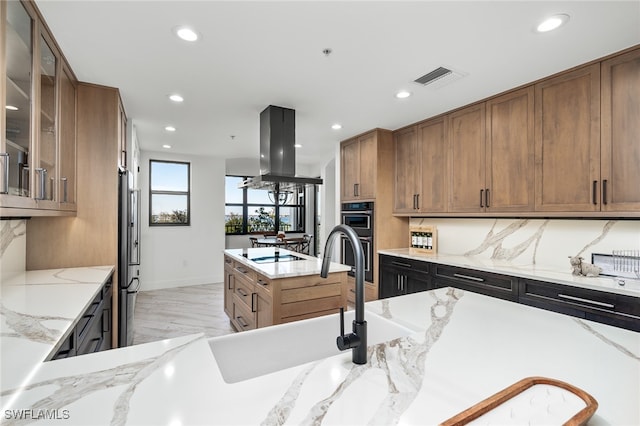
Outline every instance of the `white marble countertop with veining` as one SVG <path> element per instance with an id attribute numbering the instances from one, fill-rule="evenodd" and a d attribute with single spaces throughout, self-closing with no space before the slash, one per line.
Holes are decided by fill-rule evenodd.
<path id="1" fill-rule="evenodd" d="M 379 250 L 378 254 L 387 255 L 435 263 L 461 267 L 502 274 L 523 278 L 550 282 L 583 288 L 609 292 L 636 297 L 640 297 L 640 280 L 625 279 L 625 286 L 620 286 L 616 278 L 608 276 L 588 277 L 572 275 L 568 262 L 566 271 L 562 271 L 541 265 L 519 263 L 502 260 L 495 260 L 472 256 L 441 254 L 428 254 L 414 253 L 408 248 Z"/>
<path id="2" fill-rule="evenodd" d="M 16 387 L 29 377 L 50 354 L 59 347 L 68 333 L 76 324 L 81 316 L 113 271 L 113 266 L 88 267 L 27 271 L 3 280 L 0 287 L 0 389 L 4 390 Z"/>
<path id="3" fill-rule="evenodd" d="M 322 262 L 322 258 L 318 258 L 289 250 L 270 247 L 260 248 L 226 249 L 224 253 L 271 279 L 312 275 L 319 275 L 321 270 Z M 281 256 L 294 255 L 304 260 L 271 262 L 265 263 L 257 263 L 249 259 L 274 256 L 277 252 Z M 333 262 L 331 262 L 329 272 L 346 272 L 350 270 L 348 266 Z"/>
<path id="4" fill-rule="evenodd" d="M 224 339 L 237 339 L 246 333 L 253 333 L 252 338 L 271 336 L 274 330 L 287 330 L 291 335 L 287 345 L 282 345 L 282 358 L 297 350 L 295 336 L 310 323 L 302 321 L 206 340 L 200 334 L 44 363 L 28 379 L 28 385 L 21 388 L 2 387 L 3 424 L 24 424 L 14 419 L 20 416 L 55 415 L 66 420 L 48 422 L 68 425 L 113 424 L 227 425 L 334 424 L 398 424 L 435 425 L 525 377 L 544 376 L 568 382 L 591 394 L 600 405 L 589 425 L 640 425 L 640 333 L 634 332 L 451 288 L 435 290 L 366 303 L 368 317 L 376 314 L 414 330 L 409 335 L 368 347 L 368 364 L 360 366 L 352 365 L 350 351 L 235 383 L 225 383 L 218 363 L 210 348 Z M 252 348 L 260 358 L 261 346 Z M 325 345 L 335 345 L 335 338 L 330 338 Z"/>

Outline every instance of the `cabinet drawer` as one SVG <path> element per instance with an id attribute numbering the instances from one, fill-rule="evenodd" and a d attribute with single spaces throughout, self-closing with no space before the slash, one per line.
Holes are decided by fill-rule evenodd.
<path id="1" fill-rule="evenodd" d="M 552 283 L 521 279 L 519 283 L 519 299 L 520 303 L 595 321 L 636 331 L 640 331 L 640 299 L 634 297 Z"/>
<path id="2" fill-rule="evenodd" d="M 246 304 L 238 300 L 238 296 L 234 295 L 233 318 L 233 322 L 241 332 L 242 331 L 248 330 L 256 328 L 255 317 L 255 313 L 251 312 L 251 310 L 246 308 Z"/>
<path id="3" fill-rule="evenodd" d="M 255 283 L 257 279 L 257 273 L 248 267 L 243 265 L 243 264 L 236 262 L 234 262 L 234 271 L 237 276 L 240 276 L 244 278 L 248 281 L 252 283 Z"/>
<path id="4" fill-rule="evenodd" d="M 380 255 L 379 259 L 381 266 L 386 266 L 393 267 L 397 269 L 401 269 L 404 273 L 408 273 L 413 272 L 418 276 L 422 275 L 428 275 L 432 266 L 432 264 L 426 261 L 415 260 L 398 257 L 384 255 Z"/>
<path id="5" fill-rule="evenodd" d="M 272 290 L 273 286 L 271 280 L 257 273 L 256 283 L 254 287 L 256 292 L 267 298 L 271 298 Z"/>
<path id="6" fill-rule="evenodd" d="M 76 347 L 75 343 L 76 339 L 75 332 L 76 331 L 72 330 L 70 335 L 65 339 L 60 347 L 55 354 L 51 359 L 54 360 L 68 358 L 76 355 Z"/>
<path id="7" fill-rule="evenodd" d="M 253 294 L 255 293 L 253 283 L 247 282 L 243 276 L 238 276 L 236 273 L 235 278 L 235 282 L 234 291 L 233 295 L 235 303 L 239 303 L 244 305 L 249 311 L 254 311 L 254 300 Z"/>
<path id="8" fill-rule="evenodd" d="M 78 343 L 81 345 L 93 323 L 101 317 L 102 311 L 103 292 L 101 291 L 94 299 L 82 316 L 78 322 L 77 326 L 76 326 Z"/>
<path id="9" fill-rule="evenodd" d="M 481 271 L 473 270 L 445 265 L 433 264 L 435 283 L 435 287 L 438 288 L 449 286 L 479 293 L 511 301 L 518 301 L 518 282 L 517 278 Z"/>
<path id="10" fill-rule="evenodd" d="M 102 346 L 104 334 L 104 325 L 103 323 L 105 319 L 102 308 L 98 313 L 94 316 L 87 326 L 82 340 L 78 339 L 79 344 L 77 352 L 77 355 L 81 355 L 100 351 Z"/>

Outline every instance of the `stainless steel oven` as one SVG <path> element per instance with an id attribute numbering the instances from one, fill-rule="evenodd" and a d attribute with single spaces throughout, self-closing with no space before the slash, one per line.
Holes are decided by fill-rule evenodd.
<path id="1" fill-rule="evenodd" d="M 366 281 L 373 282 L 374 273 L 373 269 L 374 249 L 373 240 L 374 242 L 374 206 L 372 202 L 358 202 L 354 203 L 343 203 L 341 212 L 342 224 L 349 226 L 354 229 L 360 240 L 363 250 L 365 259 L 365 269 L 364 273 Z M 341 242 L 342 253 L 340 262 L 353 268 L 348 274 L 353 276 L 355 263 L 353 250 L 350 242 L 346 237 L 342 237 Z"/>

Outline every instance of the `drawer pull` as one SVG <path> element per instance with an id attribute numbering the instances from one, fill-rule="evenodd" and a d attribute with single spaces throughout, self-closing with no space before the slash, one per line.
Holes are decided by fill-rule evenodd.
<path id="1" fill-rule="evenodd" d="M 236 318 L 241 326 L 243 328 L 249 327 L 248 326 L 248 325 L 244 320 L 242 316 L 237 316 Z"/>
<path id="2" fill-rule="evenodd" d="M 260 279 L 259 280 L 258 278 L 257 283 L 263 286 L 267 286 L 269 283 L 264 281 Z"/>
<path id="3" fill-rule="evenodd" d="M 244 297 L 248 296 L 248 295 L 242 288 L 238 288 L 237 291 L 240 295 Z"/>
<path id="4" fill-rule="evenodd" d="M 592 304 L 613 309 L 615 305 L 608 303 L 596 301 L 591 300 L 573 296 L 562 294 L 558 294 L 558 297 L 565 299 L 579 302 L 583 302 Z"/>
<path id="5" fill-rule="evenodd" d="M 486 281 L 482 278 L 476 277 L 460 274 L 454 273 L 453 276 L 457 278 L 465 279 L 474 281 L 478 282 L 482 282 Z"/>
<path id="6" fill-rule="evenodd" d="M 410 264 L 401 262 L 393 261 L 391 263 L 392 265 L 404 267 L 410 268 L 413 266 Z"/>
<path id="7" fill-rule="evenodd" d="M 248 272 L 248 270 L 244 268 L 240 267 L 236 267 L 236 271 L 237 270 L 243 274 L 247 274 Z"/>

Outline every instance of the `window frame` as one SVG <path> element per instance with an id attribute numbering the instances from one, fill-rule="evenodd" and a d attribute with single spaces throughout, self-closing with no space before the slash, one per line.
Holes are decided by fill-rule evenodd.
<path id="1" fill-rule="evenodd" d="M 191 164 L 190 162 L 170 160 L 163 160 L 149 159 L 149 207 L 148 214 L 149 226 L 161 226 L 159 227 L 168 226 L 191 226 Z M 187 167 L 187 191 L 177 191 L 155 190 L 152 189 L 152 175 L 153 163 L 160 163 L 186 165 Z M 153 222 L 153 195 L 182 195 L 187 197 L 187 207 L 186 222 Z"/>
<path id="2" fill-rule="evenodd" d="M 226 216 L 226 207 L 242 207 L 242 225 L 240 233 L 228 233 L 226 227 L 226 220 L 225 223 L 225 235 L 227 236 L 260 234 L 264 231 L 249 232 L 249 210 L 252 208 L 266 207 L 265 208 L 274 208 L 274 232 L 279 232 L 281 227 L 280 216 L 280 207 L 288 208 L 290 207 L 300 209 L 301 215 L 303 219 L 301 229 L 286 231 L 284 232 L 301 233 L 306 233 L 306 211 L 307 195 L 304 189 L 302 191 L 303 197 L 302 204 L 286 204 L 282 205 L 278 203 L 271 204 L 259 203 L 248 203 L 248 188 L 243 188 L 242 203 L 227 203 L 225 194 L 225 218 Z M 239 178 L 244 180 L 250 176 L 234 175 L 225 175 L 225 181 L 227 177 Z"/>

